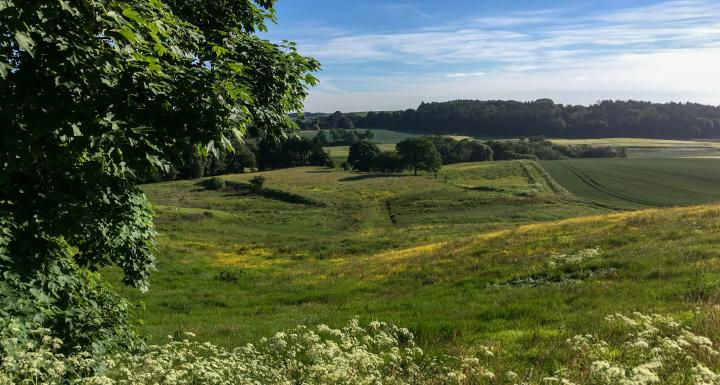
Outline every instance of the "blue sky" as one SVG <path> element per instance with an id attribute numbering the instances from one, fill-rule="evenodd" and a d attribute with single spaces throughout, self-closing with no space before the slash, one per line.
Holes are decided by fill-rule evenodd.
<path id="1" fill-rule="evenodd" d="M 277 7 L 279 22 L 264 36 L 272 40 L 292 40 L 297 42 L 302 53 L 316 57 L 324 67 L 318 75 L 322 83 L 312 90 L 305 109 L 314 112 L 384 110 L 414 108 L 422 101 L 440 101 L 456 99 L 504 99 L 527 100 L 548 97 L 562 103 L 589 104 L 602 99 L 639 99 L 657 101 L 694 101 L 720 105 L 720 0 L 635 1 L 483 0 L 404 1 L 280 0 Z"/>

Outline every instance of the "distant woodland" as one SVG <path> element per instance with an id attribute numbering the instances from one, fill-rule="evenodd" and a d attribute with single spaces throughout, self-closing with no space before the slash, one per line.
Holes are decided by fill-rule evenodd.
<path id="1" fill-rule="evenodd" d="M 294 117 L 301 129 L 368 128 L 387 129 L 424 134 L 459 134 L 489 138 L 513 138 L 527 136 L 538 136 L 575 138 L 628 137 L 673 139 L 720 138 L 720 107 L 691 103 L 655 103 L 639 101 L 604 101 L 588 106 L 556 104 L 552 99 L 540 99 L 532 102 L 459 100 L 444 102 L 422 103 L 418 108 L 399 111 L 365 112 L 322 114 L 308 114 Z"/>

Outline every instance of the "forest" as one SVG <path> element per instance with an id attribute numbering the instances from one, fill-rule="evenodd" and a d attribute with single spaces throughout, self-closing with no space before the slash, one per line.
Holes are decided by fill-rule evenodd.
<path id="1" fill-rule="evenodd" d="M 541 99 L 530 102 L 491 100 L 493 101 L 461 100 L 443 102 L 421 103 L 417 109 L 357 113 L 309 114 L 294 117 L 301 129 L 368 128 L 386 129 L 425 134 L 458 134 L 489 138 L 507 138 L 542 135 L 559 138 L 591 138 L 620 137 L 674 139 L 720 138 L 720 107 L 691 103 L 656 103 L 641 101 L 618 101 L 605 100 L 589 106 L 556 104 L 552 99 Z"/>

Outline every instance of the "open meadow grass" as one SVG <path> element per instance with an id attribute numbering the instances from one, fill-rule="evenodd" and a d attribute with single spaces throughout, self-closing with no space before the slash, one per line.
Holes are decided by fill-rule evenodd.
<path id="1" fill-rule="evenodd" d="M 720 159 L 701 159 L 659 158 L 657 159 L 579 159 L 555 161 L 543 161 L 542 164 L 557 182 L 575 195 L 610 207 L 628 209 L 699 204 L 720 201 Z"/>
<path id="2" fill-rule="evenodd" d="M 658 312 L 689 320 L 696 306 L 714 301 L 720 291 L 720 219 L 720 207 L 715 205 L 621 213 L 573 196 L 557 185 L 537 163 L 529 161 L 460 164 L 445 167 L 438 177 L 399 175 L 374 175 L 319 168 L 301 168 L 264 172 L 267 187 L 306 197 L 311 204 L 295 204 L 263 196 L 204 190 L 196 181 L 181 181 L 143 186 L 158 212 L 159 264 L 147 295 L 122 287 L 123 294 L 143 305 L 137 309 L 142 331 L 158 343 L 177 331 L 195 332 L 200 340 L 233 347 L 299 324 L 341 326 L 356 316 L 362 321 L 380 320 L 411 328 L 421 346 L 431 351 L 472 353 L 474 346 L 493 345 L 520 368 L 530 362 L 554 371 L 567 356 L 566 337 L 604 330 L 603 316 L 617 312 Z M 245 182 L 254 174 L 224 176 L 227 181 Z M 118 279 L 117 271 L 107 273 Z"/>

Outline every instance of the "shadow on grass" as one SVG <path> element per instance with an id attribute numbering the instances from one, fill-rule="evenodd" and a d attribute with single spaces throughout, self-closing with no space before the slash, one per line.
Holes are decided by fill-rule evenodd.
<path id="1" fill-rule="evenodd" d="M 326 207 L 325 203 L 312 198 L 281 190 L 268 188 L 259 188 L 261 189 L 252 188 L 249 184 L 236 182 L 226 181 L 225 187 L 221 191 L 233 192 L 224 196 L 261 196 L 270 199 L 281 201 L 288 203 L 322 207 Z"/>
<path id="2" fill-rule="evenodd" d="M 371 179 L 388 178 L 395 177 L 393 178 L 400 177 L 411 177 L 411 175 L 403 174 L 364 174 L 360 175 L 352 176 L 339 179 L 340 182 L 346 182 L 359 181 Z"/>

